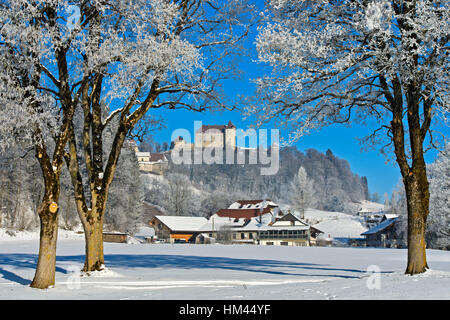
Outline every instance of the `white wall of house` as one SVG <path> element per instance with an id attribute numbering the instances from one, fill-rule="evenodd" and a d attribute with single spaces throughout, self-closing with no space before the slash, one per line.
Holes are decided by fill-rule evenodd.
<path id="1" fill-rule="evenodd" d="M 287 239 L 286 240 L 282 239 L 263 239 L 265 240 L 260 240 L 260 245 L 272 245 L 283 246 L 281 245 L 290 246 L 309 246 L 309 242 L 306 240 L 299 240 L 295 241 Z"/>

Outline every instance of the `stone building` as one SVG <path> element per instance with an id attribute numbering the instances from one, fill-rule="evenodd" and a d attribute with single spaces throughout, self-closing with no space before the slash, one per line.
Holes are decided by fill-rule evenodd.
<path id="1" fill-rule="evenodd" d="M 194 148 L 221 148 L 230 147 L 233 151 L 236 147 L 236 128 L 230 120 L 227 125 L 202 125 L 202 127 L 195 132 L 195 137 Z"/>
<path id="2" fill-rule="evenodd" d="M 136 151 L 137 160 L 138 158 L 139 168 L 141 171 L 148 172 L 160 175 L 163 175 L 168 168 L 168 160 L 164 153 L 137 152 Z"/>

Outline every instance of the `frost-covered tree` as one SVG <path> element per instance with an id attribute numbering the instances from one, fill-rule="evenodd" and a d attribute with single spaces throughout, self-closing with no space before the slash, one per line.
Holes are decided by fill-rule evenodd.
<path id="1" fill-rule="evenodd" d="M 227 193 L 223 191 L 217 190 L 207 195 L 201 202 L 200 209 L 200 215 L 205 217 L 209 219 L 213 215 L 221 209 L 226 209 L 240 196 L 242 197 L 242 195 L 237 195 L 232 193 Z"/>
<path id="2" fill-rule="evenodd" d="M 187 211 L 193 202 L 194 200 L 194 195 L 192 191 L 192 186 L 190 182 L 186 176 L 174 173 L 167 176 L 168 183 L 167 196 L 168 203 L 167 206 L 171 215 L 175 215 L 180 216 L 186 215 Z"/>
<path id="3" fill-rule="evenodd" d="M 304 219 L 305 210 L 315 204 L 314 189 L 313 181 L 307 176 L 306 170 L 302 167 L 300 167 L 297 174 L 294 178 L 291 184 L 291 188 L 290 193 L 291 193 L 290 200 L 291 207 L 296 210 L 300 211 L 300 218 Z"/>
<path id="4" fill-rule="evenodd" d="M 406 195 L 405 188 L 403 182 L 399 180 L 391 195 L 390 206 L 386 213 L 393 214 L 398 216 L 395 229 L 396 229 L 396 237 L 402 246 L 407 246 L 408 219 L 408 215 Z"/>
<path id="5" fill-rule="evenodd" d="M 380 203 L 381 202 L 381 198 L 378 192 L 374 192 L 371 196 L 371 201 L 376 203 Z"/>
<path id="6" fill-rule="evenodd" d="M 385 191 L 384 196 L 384 211 L 388 211 L 390 207 L 390 203 L 388 194 Z"/>
<path id="7" fill-rule="evenodd" d="M 89 71 L 91 66 L 83 63 L 82 44 L 91 41 L 95 38 L 92 22 L 96 16 L 84 12 L 86 1 L 54 1 L 6 0 L 0 2 L 0 117 L 2 121 L 0 132 L 3 147 L 15 141 L 33 144 L 44 182 L 44 190 L 41 202 L 37 210 L 41 226 L 39 254 L 35 276 L 30 286 L 37 288 L 47 288 L 55 283 L 56 244 L 58 225 L 58 207 L 60 192 L 60 177 L 64 162 L 65 148 L 70 135 L 71 122 L 75 109 L 80 102 L 81 94 L 91 80 Z M 76 2 L 80 4 L 82 14 L 76 15 L 76 24 L 69 23 L 67 19 L 73 10 Z"/>
<path id="8" fill-rule="evenodd" d="M 39 179 L 41 175 L 38 163 L 34 157 L 32 148 L 27 151 L 17 145 L 7 148 L 0 159 L 0 227 L 15 230 L 29 230 L 33 229 L 39 225 L 38 218 L 35 213 L 41 199 L 44 190 L 42 181 Z"/>
<path id="9" fill-rule="evenodd" d="M 188 0 L 164 1 L 157 0 L 93 1 L 71 2 L 80 13 L 80 21 L 75 24 L 75 29 L 81 27 L 86 17 L 93 17 L 89 24 L 90 28 L 87 33 L 92 36 L 78 43 L 79 55 L 75 61 L 79 70 L 89 70 L 89 81 L 81 92 L 80 106 L 83 111 L 82 158 L 78 157 L 77 131 L 73 129 L 66 159 L 72 179 L 78 211 L 85 231 L 86 243 L 86 255 L 83 271 L 101 270 L 104 264 L 102 233 L 105 211 L 111 184 L 114 178 L 123 144 L 146 114 L 157 108 L 173 109 L 178 108 L 200 111 L 210 107 L 224 108 L 219 88 L 220 80 L 234 74 L 232 56 L 238 53 L 240 40 L 247 34 L 248 26 L 245 19 L 251 15 L 252 8 L 243 0 L 236 0 L 225 3 L 218 1 Z M 103 132 L 108 125 L 114 125 L 113 142 L 108 148 L 103 142 Z M 84 165 L 88 176 L 85 180 L 79 170 Z M 111 111 L 105 115 L 102 111 L 107 109 Z"/>
<path id="10" fill-rule="evenodd" d="M 430 215 L 428 221 L 427 238 L 428 242 L 427 244 L 434 248 L 450 248 L 450 143 L 447 143 L 445 150 L 429 168 L 430 192 Z"/>
<path id="11" fill-rule="evenodd" d="M 110 230 L 114 230 L 133 234 L 142 223 L 144 192 L 138 163 L 136 155 L 132 145 L 128 143 L 125 143 L 118 162 L 115 177 L 110 188 L 106 209 L 105 220 L 105 224 Z M 105 143 L 107 147 L 112 141 L 113 136 L 105 137 Z"/>
<path id="12" fill-rule="evenodd" d="M 440 119 L 446 124 L 449 111 L 449 58 L 450 10 L 448 1 L 408 0 L 359 1 L 351 0 L 332 1 L 328 0 L 273 0 L 268 2 L 266 25 L 260 26 L 256 44 L 260 62 L 270 64 L 274 73 L 257 79 L 257 100 L 247 111 L 259 115 L 260 123 L 276 119 L 293 130 L 288 141 L 294 141 L 304 134 L 327 125 L 354 121 L 375 126 L 372 134 L 362 141 L 369 143 L 381 143 L 393 149 L 405 186 L 408 210 L 408 253 L 407 274 L 423 273 L 428 267 L 425 250 L 425 229 L 429 208 L 429 192 L 424 155 L 427 143 L 436 144 L 437 135 L 430 132 Z"/>

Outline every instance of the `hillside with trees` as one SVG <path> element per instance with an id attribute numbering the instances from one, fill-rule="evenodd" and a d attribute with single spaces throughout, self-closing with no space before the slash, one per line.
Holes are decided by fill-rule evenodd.
<path id="1" fill-rule="evenodd" d="M 336 157 L 329 149 L 325 154 L 313 149 L 309 149 L 303 152 L 294 147 L 287 147 L 280 150 L 280 169 L 275 175 L 260 175 L 261 164 L 246 164 L 242 165 L 232 164 L 175 164 L 170 161 L 167 179 L 154 181 L 152 186 L 146 186 L 146 201 L 163 207 L 169 212 L 174 211 L 168 204 L 168 199 L 182 193 L 187 199 L 184 207 L 183 214 L 203 215 L 207 216 L 213 213 L 213 208 L 221 208 L 239 198 L 259 199 L 266 198 L 283 203 L 290 203 L 293 190 L 292 181 L 302 166 L 311 182 L 314 207 L 322 210 L 355 213 L 359 210 L 358 201 L 369 199 L 369 191 L 366 177 L 362 177 L 352 172 L 348 161 Z M 189 194 L 183 191 L 186 185 L 191 185 L 192 189 Z M 219 205 L 214 205 L 215 201 Z M 192 193 L 196 190 L 197 194 Z"/>

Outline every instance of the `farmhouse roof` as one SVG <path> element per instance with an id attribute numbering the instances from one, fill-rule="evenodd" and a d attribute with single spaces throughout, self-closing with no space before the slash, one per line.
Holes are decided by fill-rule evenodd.
<path id="1" fill-rule="evenodd" d="M 371 235 L 379 233 L 383 231 L 391 226 L 396 222 L 397 218 L 393 218 L 391 219 L 387 219 L 382 222 L 373 228 L 363 233 L 360 234 L 362 235 Z"/>
<path id="2" fill-rule="evenodd" d="M 150 158 L 150 162 L 152 162 L 167 161 L 167 160 L 164 154 L 162 153 L 151 153 Z"/>
<path id="3" fill-rule="evenodd" d="M 161 222 L 172 231 L 186 231 L 195 232 L 200 230 L 202 226 L 206 224 L 209 221 L 203 217 L 181 216 L 166 216 L 158 215 L 154 217 Z"/>
<path id="4" fill-rule="evenodd" d="M 149 152 L 136 152 L 136 156 L 139 157 L 150 157 L 151 155 L 151 153 Z"/>
<path id="5" fill-rule="evenodd" d="M 268 206 L 264 208 L 258 209 L 220 209 L 216 214 L 220 217 L 225 217 L 241 219 L 244 218 L 249 219 L 263 215 L 271 212 L 271 210 Z"/>

